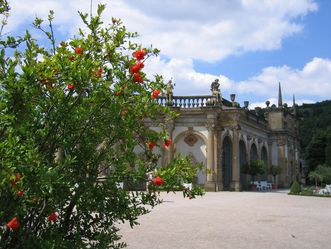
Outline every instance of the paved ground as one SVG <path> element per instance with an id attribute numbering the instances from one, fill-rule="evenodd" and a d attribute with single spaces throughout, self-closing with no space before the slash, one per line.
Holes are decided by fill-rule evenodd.
<path id="1" fill-rule="evenodd" d="M 258 249 L 262 248 L 273 249 L 327 249 L 331 248 L 331 198 L 325 198 L 294 196 L 287 195 L 285 191 L 260 193 L 256 192 L 229 192 L 207 193 L 204 197 L 192 200 L 182 198 L 181 193 L 173 194 L 162 194 L 164 203 L 156 207 L 148 214 L 139 219 L 141 225 L 131 229 L 127 224 L 121 225 L 123 238 L 128 244 L 128 248 L 141 249 L 149 248 L 158 249 L 182 249 L 186 248 L 193 249 L 208 248 Z"/>

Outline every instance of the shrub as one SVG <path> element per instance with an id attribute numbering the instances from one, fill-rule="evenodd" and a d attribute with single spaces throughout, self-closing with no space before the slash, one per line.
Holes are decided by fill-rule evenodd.
<path id="1" fill-rule="evenodd" d="M 301 190 L 301 188 L 300 184 L 296 181 L 294 181 L 291 186 L 290 191 L 290 193 L 295 194 L 300 194 Z"/>

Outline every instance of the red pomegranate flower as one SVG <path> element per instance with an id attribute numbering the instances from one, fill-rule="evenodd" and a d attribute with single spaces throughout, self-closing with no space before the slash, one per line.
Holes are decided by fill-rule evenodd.
<path id="1" fill-rule="evenodd" d="M 104 68 L 99 68 L 96 74 L 96 75 L 98 78 L 102 77 L 103 69 Z"/>
<path id="2" fill-rule="evenodd" d="M 138 62 L 132 66 L 130 68 L 130 73 L 138 73 L 143 67 L 144 69 L 144 65 L 143 62 L 140 61 Z"/>
<path id="3" fill-rule="evenodd" d="M 135 64 L 134 65 L 130 67 L 130 73 L 134 74 L 132 73 L 137 73 L 141 70 L 140 69 L 139 65 Z"/>
<path id="4" fill-rule="evenodd" d="M 48 220 L 48 221 L 52 222 L 50 221 L 55 221 L 57 219 L 58 215 L 55 213 L 53 212 L 49 215 Z"/>
<path id="5" fill-rule="evenodd" d="M 23 191 L 18 191 L 17 194 L 18 197 L 22 197 L 23 195 Z"/>
<path id="6" fill-rule="evenodd" d="M 13 219 L 6 224 L 9 229 L 16 229 L 20 228 L 20 224 L 17 218 L 18 217 L 14 217 Z"/>
<path id="7" fill-rule="evenodd" d="M 68 84 L 67 87 L 69 90 L 73 90 L 74 89 L 74 85 L 72 84 Z"/>
<path id="8" fill-rule="evenodd" d="M 172 140 L 170 138 L 164 141 L 164 145 L 163 145 L 165 149 L 166 147 L 166 149 L 172 144 Z"/>
<path id="9" fill-rule="evenodd" d="M 135 64 L 141 69 L 144 68 L 144 63 L 140 61 Z"/>
<path id="10" fill-rule="evenodd" d="M 133 78 L 134 78 L 134 82 L 136 82 L 143 83 L 143 80 L 140 74 L 138 73 L 134 73 Z"/>
<path id="11" fill-rule="evenodd" d="M 83 54 L 83 49 L 80 47 L 76 47 L 74 51 L 75 51 L 75 53 L 79 55 Z"/>
<path id="12" fill-rule="evenodd" d="M 144 59 L 145 53 L 145 51 L 143 50 L 138 50 L 133 53 L 133 57 L 137 58 L 135 59 L 139 61 Z"/>
<path id="13" fill-rule="evenodd" d="M 153 184 L 158 185 L 156 186 L 160 186 L 164 184 L 164 180 L 159 176 L 158 176 L 152 180 Z"/>
<path id="14" fill-rule="evenodd" d="M 148 150 L 154 150 L 152 149 L 156 146 L 156 142 L 152 141 L 149 141 L 147 145 L 148 145 Z"/>
<path id="15" fill-rule="evenodd" d="M 160 93 L 160 90 L 154 90 L 151 95 L 152 100 L 153 99 L 156 99 Z"/>

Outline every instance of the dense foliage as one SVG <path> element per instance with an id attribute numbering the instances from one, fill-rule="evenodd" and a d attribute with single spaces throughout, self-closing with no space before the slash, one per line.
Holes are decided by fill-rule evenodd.
<path id="1" fill-rule="evenodd" d="M 314 170 L 318 165 L 328 164 L 327 165 L 331 166 L 331 101 L 324 101 L 319 103 L 313 104 L 304 104 L 298 108 L 300 120 L 299 125 L 300 142 L 302 157 L 307 160 L 310 166 L 310 170 Z"/>
<path id="2" fill-rule="evenodd" d="M 309 172 L 308 177 L 310 181 L 315 183 L 315 187 L 316 186 L 319 184 L 331 184 L 331 168 L 329 165 L 323 164 L 325 165 L 318 165 L 315 170 Z"/>
<path id="3" fill-rule="evenodd" d="M 159 203 L 157 191 L 161 185 L 166 184 L 168 190 L 173 189 L 166 174 L 167 170 L 174 171 L 170 176 L 182 173 L 181 168 L 172 166 L 162 171 L 163 179 L 156 170 L 158 156 L 152 148 L 156 146 L 165 151 L 172 145 L 165 130 L 158 133 L 149 130 L 144 121 L 162 116 L 171 118 L 175 116 L 167 109 L 159 105 L 156 100 L 157 96 L 164 88 L 162 77 L 156 75 L 153 80 L 148 79 L 143 71 L 144 66 L 149 56 L 157 55 L 159 50 L 150 48 L 144 48 L 130 41 L 138 34 L 127 32 L 120 20 L 113 18 L 108 26 L 104 25 L 101 16 L 105 6 L 99 4 L 96 16 L 79 13 L 87 28 L 80 29 L 78 35 L 70 40 L 58 42 L 55 37 L 52 24 L 53 12 L 49 14 L 47 26 L 37 17 L 33 26 L 44 33 L 50 42 L 50 49 L 40 46 L 28 31 L 20 38 L 1 36 L 0 45 L 0 159 L 0 248 L 106 248 L 121 247 L 125 244 L 117 244 L 118 238 L 116 223 L 127 221 L 133 226 L 139 216 L 148 212 L 150 207 Z M 129 191 L 126 185 L 124 189 L 118 188 L 120 181 L 125 184 L 148 183 L 148 192 Z M 134 152 L 139 146 L 144 152 L 138 155 Z M 6 17 L 9 8 L 5 8 L 0 10 Z M 194 197 L 200 191 L 192 191 L 189 196 Z M 156 172 L 151 179 L 146 178 L 152 172 Z M 190 169 L 190 162 L 185 161 L 184 165 Z M 106 175 L 101 182 L 100 175 Z M 189 178 L 193 170 L 189 170 Z"/>

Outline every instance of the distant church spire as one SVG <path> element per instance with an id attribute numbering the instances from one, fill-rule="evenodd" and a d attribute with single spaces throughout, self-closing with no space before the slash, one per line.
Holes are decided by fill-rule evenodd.
<path id="1" fill-rule="evenodd" d="M 281 85 L 279 81 L 279 86 L 278 101 L 278 107 L 282 107 L 283 106 L 282 99 Z"/>
<path id="2" fill-rule="evenodd" d="M 297 113 L 295 100 L 295 96 L 293 93 L 293 114 L 296 115 Z"/>

